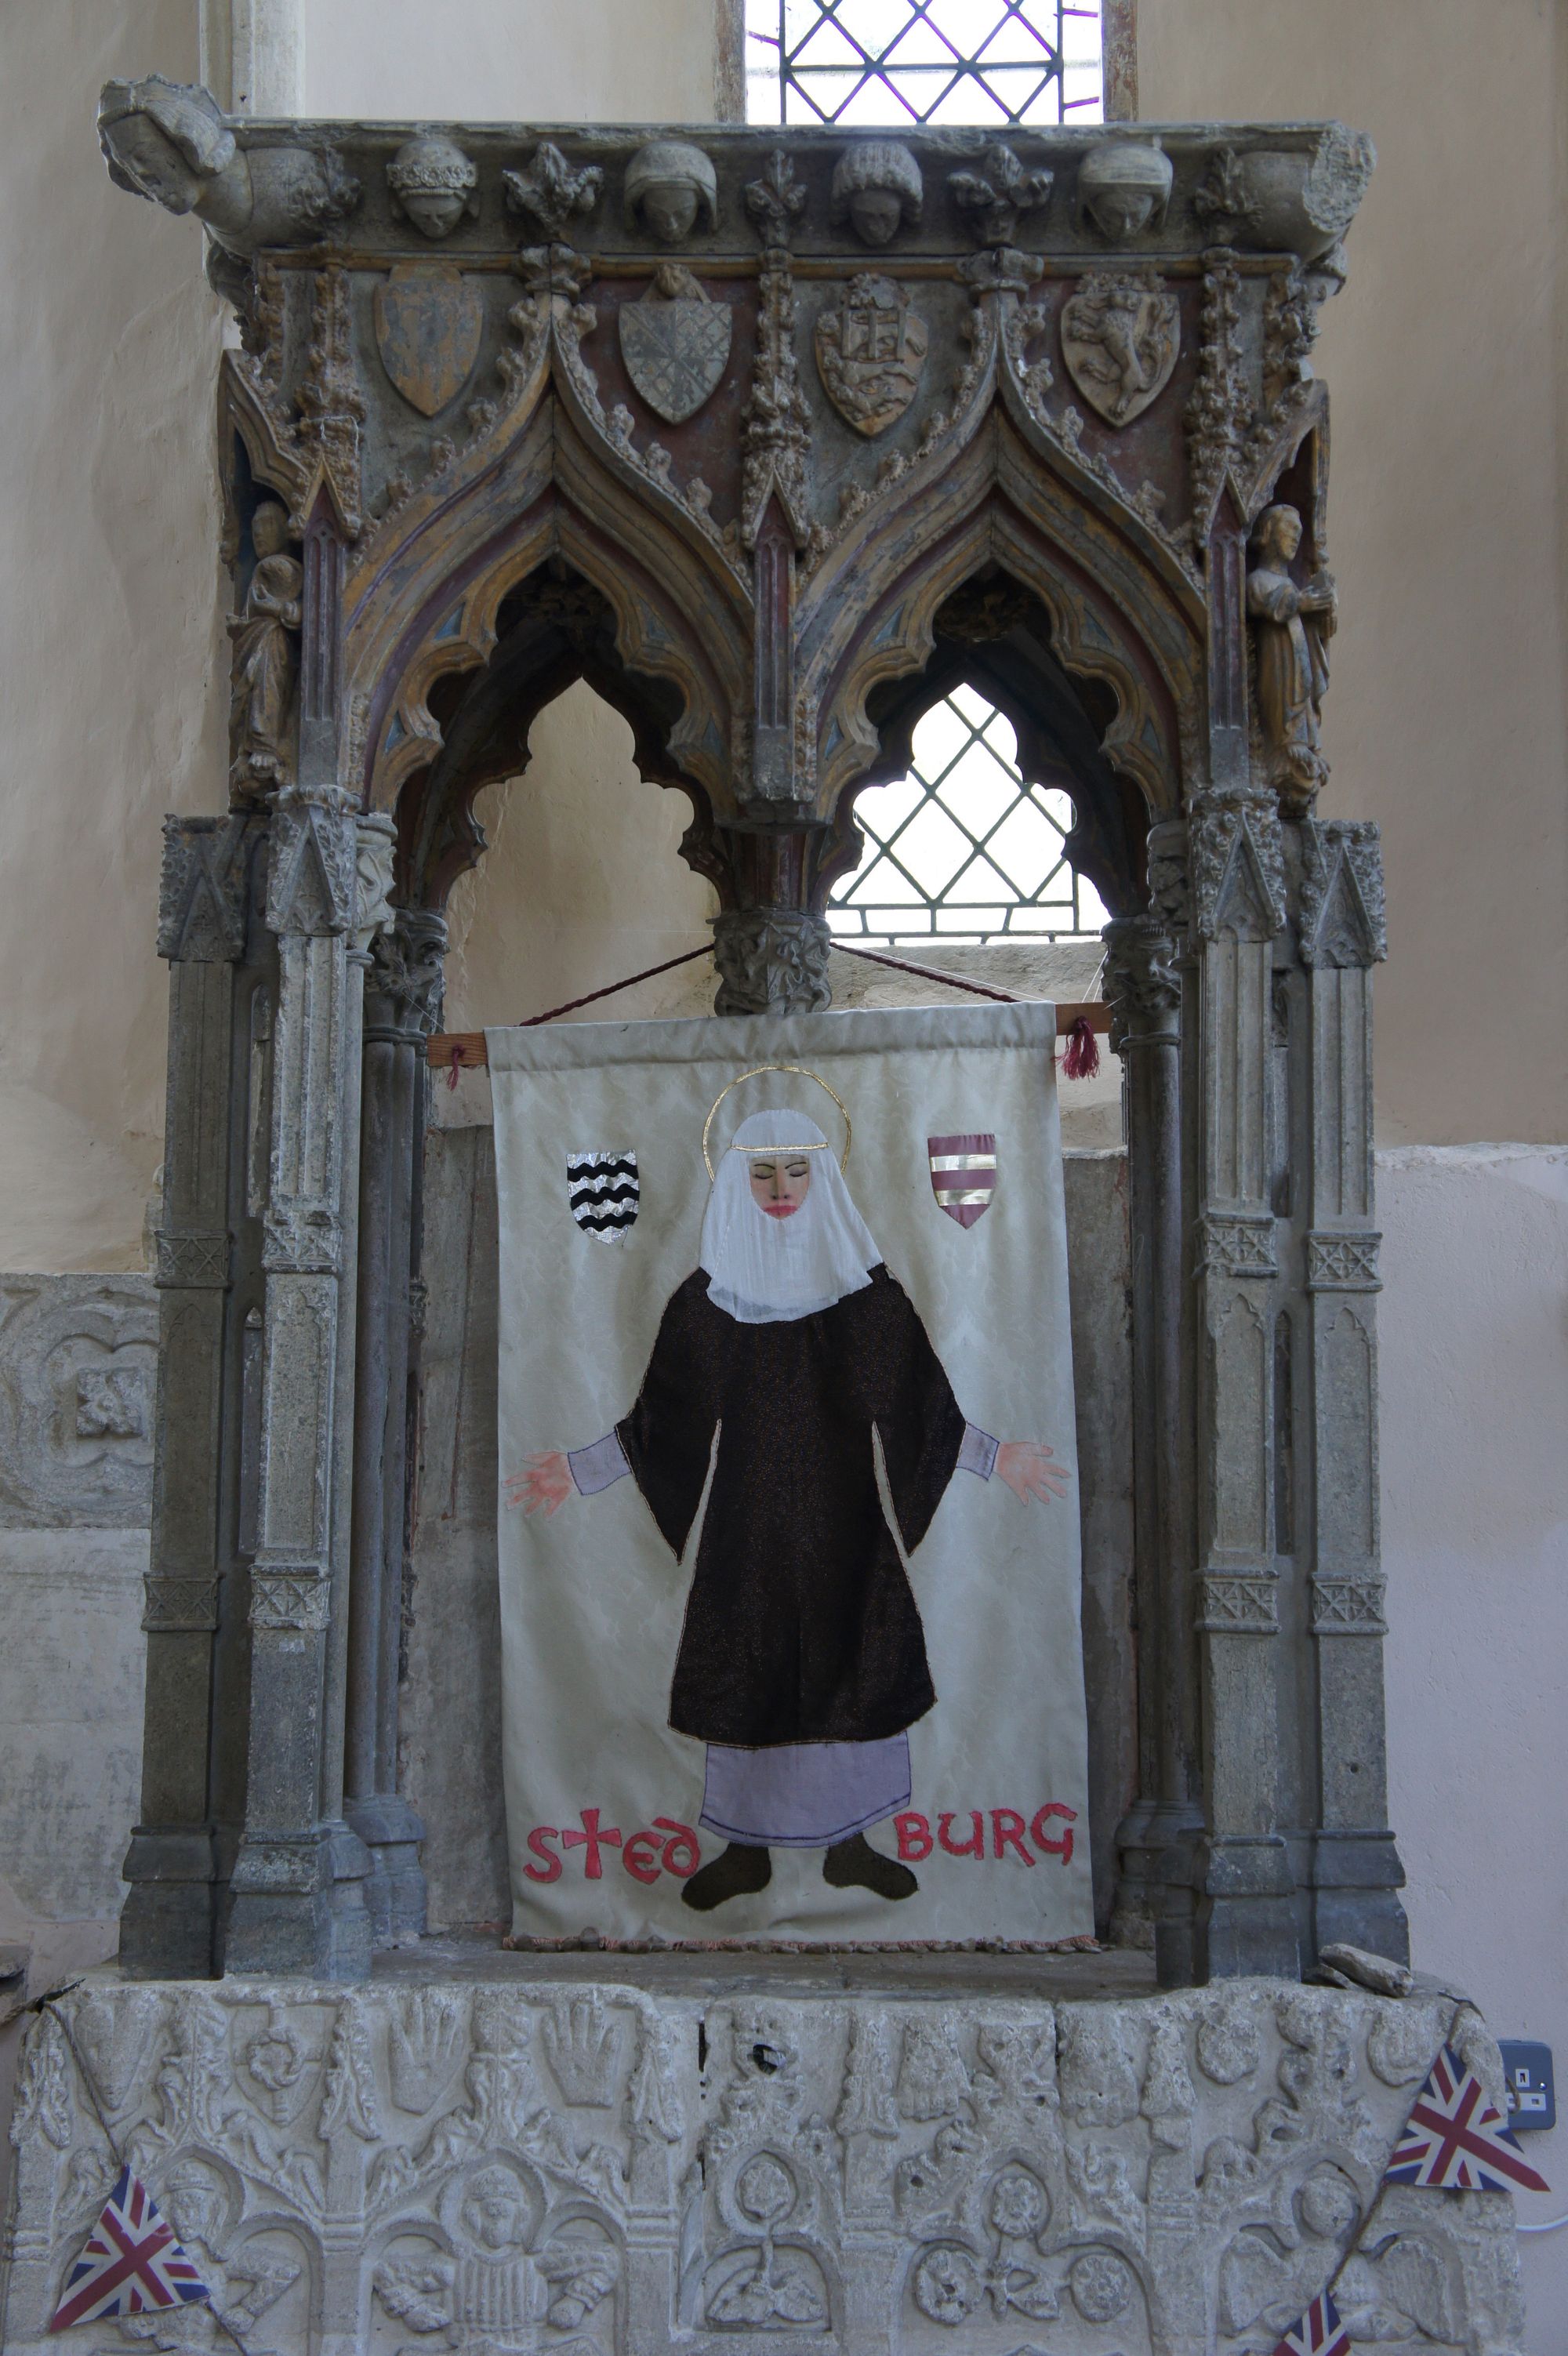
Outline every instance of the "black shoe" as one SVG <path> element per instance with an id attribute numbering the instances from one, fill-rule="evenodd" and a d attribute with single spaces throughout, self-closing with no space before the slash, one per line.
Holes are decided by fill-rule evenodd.
<path id="1" fill-rule="evenodd" d="M 823 1879 L 834 1888 L 863 1887 L 891 1901 L 906 1899 L 918 1891 L 918 1879 L 908 1868 L 875 1851 L 861 1833 L 830 1846 L 824 1854 Z"/>
<path id="2" fill-rule="evenodd" d="M 698 1912 L 710 1911 L 736 1897 L 760 1892 L 771 1880 L 770 1854 L 766 1847 L 733 1843 L 682 1884 L 681 1901 Z"/>

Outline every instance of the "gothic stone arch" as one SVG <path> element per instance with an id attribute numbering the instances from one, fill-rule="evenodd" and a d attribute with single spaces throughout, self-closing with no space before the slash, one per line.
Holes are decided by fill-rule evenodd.
<path id="1" fill-rule="evenodd" d="M 168 822 L 160 943 L 172 976 L 158 1475 L 148 1614 L 146 1780 L 121 1950 L 132 1971 L 362 1973 L 374 1946 L 421 1923 L 420 1824 L 396 1790 L 396 1673 L 408 1396 L 415 1383 L 424 1044 L 438 1017 L 445 893 L 480 848 L 470 809 L 481 783 L 517 771 L 532 712 L 581 675 L 628 714 L 643 770 L 692 802 L 684 854 L 717 884 L 721 1011 L 826 1004 L 826 891 L 855 853 L 854 794 L 899 765 L 918 711 L 962 676 L 1014 718 L 1025 759 L 1066 766 L 1079 811 L 1071 853 L 1112 906 L 1107 986 L 1126 1073 L 1133 1232 L 1140 1784 L 1121 1834 L 1115 1935 L 1153 1946 L 1166 1982 L 1303 1967 L 1330 1937 L 1402 1954 L 1400 1869 L 1385 1818 L 1376 1470 L 1369 988 L 1384 940 L 1376 830 L 1316 817 L 1326 583 L 1326 396 L 1309 358 L 1371 155 L 1338 124 L 1161 130 L 1169 203 L 1149 197 L 1150 172 L 1098 129 L 910 132 L 897 170 L 900 227 L 831 198 L 849 132 L 702 127 L 677 143 L 674 195 L 645 202 L 637 130 L 478 128 L 404 126 L 214 123 L 211 102 L 151 83 L 115 90 L 102 134 L 120 180 L 209 221 L 209 273 L 240 317 L 218 396 L 236 646 L 229 814 Z"/>

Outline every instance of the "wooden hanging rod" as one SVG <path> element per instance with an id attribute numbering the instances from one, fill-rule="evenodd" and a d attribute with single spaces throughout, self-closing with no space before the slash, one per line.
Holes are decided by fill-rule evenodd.
<path id="1" fill-rule="evenodd" d="M 431 1068 L 446 1069 L 456 1065 L 463 1069 L 489 1067 L 485 1032 L 480 1032 L 435 1033 L 427 1043 L 427 1059 Z M 1110 1008 L 1105 1002 L 1090 1001 L 1058 1003 L 1056 1009 L 1058 1035 L 1065 1036 L 1080 1017 L 1087 1020 L 1092 1031 L 1102 1035 L 1110 1030 Z"/>

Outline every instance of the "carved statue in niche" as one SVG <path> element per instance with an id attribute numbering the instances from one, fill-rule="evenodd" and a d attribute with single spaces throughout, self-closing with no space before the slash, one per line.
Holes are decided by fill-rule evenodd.
<path id="1" fill-rule="evenodd" d="M 1158 143 L 1113 142 L 1091 148 L 1079 167 L 1075 188 L 1079 217 L 1087 216 L 1100 235 L 1112 244 L 1125 244 L 1148 228 L 1164 225 L 1173 182 L 1173 166 Z"/>
<path id="2" fill-rule="evenodd" d="M 1303 530 L 1300 514 L 1292 506 L 1276 504 L 1267 508 L 1258 520 L 1253 540 L 1258 558 L 1248 576 L 1247 605 L 1253 626 L 1258 715 L 1264 744 L 1267 779 L 1279 790 L 1282 810 L 1286 817 L 1308 816 L 1328 768 L 1320 748 L 1321 700 L 1328 683 L 1327 640 L 1336 626 L 1337 596 L 1332 578 L 1320 572 L 1303 588 L 1294 581 L 1289 569 L 1300 547 Z"/>
<path id="3" fill-rule="evenodd" d="M 152 200 L 176 215 L 194 212 L 223 246 L 246 254 L 263 246 L 310 243 L 342 225 L 360 203 L 360 188 L 331 148 L 294 145 L 242 149 L 211 93 L 199 86 L 179 85 L 156 74 L 136 81 L 113 80 L 104 85 L 98 104 L 100 145 L 114 185 Z"/>
<path id="4" fill-rule="evenodd" d="M 252 538 L 257 559 L 242 612 L 229 623 L 234 647 L 231 702 L 231 786 L 240 798 L 277 785 L 290 773 L 298 669 L 298 637 L 302 616 L 303 567 L 288 550 L 288 520 L 283 506 L 268 500 L 257 509 L 252 521 Z"/>
<path id="5" fill-rule="evenodd" d="M 640 227 L 664 245 L 679 245 L 688 239 L 700 220 L 709 230 L 717 226 L 717 181 L 712 160 L 693 144 L 674 140 L 657 140 L 639 149 L 628 165 L 625 182 L 625 206 L 629 226 Z"/>
<path id="6" fill-rule="evenodd" d="M 434 242 L 447 237 L 465 217 L 478 218 L 478 166 L 452 139 L 441 134 L 424 134 L 405 142 L 385 168 L 393 209 Z"/>
<path id="7" fill-rule="evenodd" d="M 836 163 L 831 187 L 830 218 L 835 229 L 848 222 L 863 243 L 878 248 L 887 245 L 902 226 L 917 227 L 920 223 L 923 200 L 922 177 L 917 161 L 906 146 L 891 141 L 869 141 L 845 150 Z"/>

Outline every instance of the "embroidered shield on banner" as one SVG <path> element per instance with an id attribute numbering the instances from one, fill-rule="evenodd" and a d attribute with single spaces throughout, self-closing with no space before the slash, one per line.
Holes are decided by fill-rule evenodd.
<path id="1" fill-rule="evenodd" d="M 628 1151 L 602 1151 L 570 1152 L 566 1158 L 567 1193 L 572 1215 L 584 1232 L 596 1239 L 615 1241 L 625 1236 L 635 1223 L 639 1211 L 639 1187 L 637 1155 Z"/>
<path id="2" fill-rule="evenodd" d="M 963 1227 L 972 1227 L 991 1203 L 996 1183 L 995 1136 L 992 1133 L 967 1133 L 928 1138 L 928 1147 L 932 1186 L 938 1205 Z"/>

